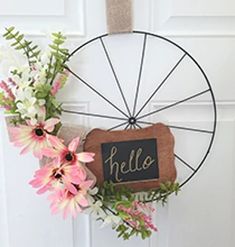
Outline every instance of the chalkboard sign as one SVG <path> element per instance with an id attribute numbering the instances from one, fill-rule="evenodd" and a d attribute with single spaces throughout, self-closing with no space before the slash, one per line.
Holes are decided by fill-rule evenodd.
<path id="1" fill-rule="evenodd" d="M 159 177 L 159 172 L 157 152 L 157 139 L 144 139 L 142 140 L 134 140 L 130 141 L 116 142 L 102 143 L 101 145 L 103 166 L 103 170 L 104 180 L 112 181 L 115 183 L 123 183 L 140 181 L 158 179 Z"/>

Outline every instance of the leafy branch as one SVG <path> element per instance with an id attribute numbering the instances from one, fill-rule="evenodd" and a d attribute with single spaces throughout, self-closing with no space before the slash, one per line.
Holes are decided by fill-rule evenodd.
<path id="1" fill-rule="evenodd" d="M 68 61 L 69 54 L 68 49 L 64 48 L 63 46 L 66 40 L 66 37 L 60 32 L 56 33 L 52 33 L 52 44 L 48 45 L 51 49 L 50 57 L 48 65 L 47 77 L 47 81 L 50 81 L 50 84 L 52 84 L 55 78 L 58 73 L 63 73 L 64 68 L 64 64 Z"/>
<path id="2" fill-rule="evenodd" d="M 167 200 L 170 195 L 174 193 L 177 196 L 180 190 L 180 186 L 179 183 L 165 182 L 167 183 L 161 183 L 158 189 L 151 190 L 145 194 L 143 196 L 141 200 L 142 202 L 147 203 L 156 201 L 157 202 L 161 202 L 162 204 L 163 205 L 167 203 Z"/>
<path id="3" fill-rule="evenodd" d="M 8 27 L 10 28 L 5 28 L 6 32 L 3 35 L 3 37 L 7 40 L 11 41 L 11 46 L 15 48 L 15 50 L 19 50 L 23 51 L 23 54 L 27 57 L 29 65 L 31 66 L 35 63 L 37 62 L 39 55 L 41 51 L 39 49 L 37 45 L 33 45 L 32 42 L 25 39 L 23 33 L 22 35 L 19 31 L 15 31 L 15 27 Z"/>

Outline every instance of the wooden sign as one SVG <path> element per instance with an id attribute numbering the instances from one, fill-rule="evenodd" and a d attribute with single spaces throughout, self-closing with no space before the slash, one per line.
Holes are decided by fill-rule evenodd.
<path id="1" fill-rule="evenodd" d="M 94 129 L 90 132 L 88 134 L 84 143 L 84 151 L 95 153 L 95 158 L 93 162 L 86 164 L 88 168 L 97 177 L 97 186 L 103 185 L 103 181 L 111 180 L 118 186 L 124 185 L 136 191 L 140 191 L 158 188 L 161 183 L 168 181 L 174 182 L 176 178 L 176 170 L 174 160 L 174 138 L 168 127 L 160 122 L 149 127 L 141 129 L 132 129 L 126 130 L 108 131 L 100 129 Z"/>
<path id="2" fill-rule="evenodd" d="M 155 179 L 159 179 L 159 173 L 157 153 L 157 139 L 143 139 L 141 140 L 134 140 L 130 141 L 116 142 L 102 143 L 101 145 L 103 166 L 103 170 L 104 180 L 111 181 L 115 183 L 119 183 L 137 181 L 142 181 Z"/>

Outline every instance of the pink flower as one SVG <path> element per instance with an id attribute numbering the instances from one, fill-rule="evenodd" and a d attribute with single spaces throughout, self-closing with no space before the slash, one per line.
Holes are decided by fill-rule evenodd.
<path id="1" fill-rule="evenodd" d="M 76 151 L 80 143 L 80 138 L 78 137 L 74 139 L 69 143 L 68 147 L 64 145 L 60 139 L 58 137 L 54 136 L 49 136 L 48 139 L 51 145 L 51 147 L 43 149 L 43 154 L 48 157 L 57 159 L 58 163 L 61 163 L 70 162 L 74 164 L 80 161 L 81 162 L 88 163 L 93 161 L 94 159 L 94 153 L 84 152 L 76 153 Z"/>
<path id="2" fill-rule="evenodd" d="M 63 212 L 63 217 L 64 219 L 70 214 L 75 218 L 79 212 L 82 212 L 84 208 L 88 207 L 89 203 L 87 198 L 87 194 L 88 190 L 92 187 L 93 183 L 93 180 L 87 180 L 87 176 L 85 172 L 80 176 L 80 180 L 81 178 L 79 185 L 76 185 L 77 189 L 77 193 L 75 194 L 71 193 L 67 188 L 57 190 L 47 198 L 51 201 L 51 208 L 52 214 L 55 214 L 61 211 Z"/>
<path id="3" fill-rule="evenodd" d="M 127 206 L 122 204 L 120 204 L 117 206 L 117 210 L 125 213 L 126 214 L 125 219 L 131 226 L 137 229 L 139 229 L 142 227 L 155 231 L 157 231 L 157 229 L 155 225 L 153 224 L 151 216 L 147 215 L 150 213 L 154 212 L 156 210 L 149 204 L 145 204 L 141 202 L 137 201 L 134 201 L 130 204 L 132 205 Z"/>
<path id="4" fill-rule="evenodd" d="M 41 188 L 36 193 L 41 194 L 56 187 L 58 186 L 56 185 L 63 186 L 68 189 L 71 193 L 76 194 L 78 189 L 74 186 L 80 184 L 84 175 L 84 169 L 81 167 L 75 166 L 68 163 L 61 165 L 59 165 L 52 161 L 52 162 L 46 165 L 40 169 L 35 172 L 34 179 L 29 183 L 35 188 Z"/>
<path id="5" fill-rule="evenodd" d="M 5 92 L 6 96 L 6 98 L 10 101 L 14 101 L 15 99 L 15 97 L 13 93 L 12 92 L 12 91 L 9 86 L 5 81 L 1 81 L 0 84 L 0 88 Z"/>
<path id="6" fill-rule="evenodd" d="M 66 71 L 64 72 L 58 76 L 59 77 L 55 79 L 55 81 L 52 86 L 51 91 L 51 93 L 54 97 L 58 92 L 64 85 L 68 77 L 69 73 L 70 72 Z"/>
<path id="7" fill-rule="evenodd" d="M 54 97 L 56 95 L 59 90 L 62 86 L 60 81 L 55 81 L 55 82 L 52 87 L 51 89 L 51 93 Z"/>
<path id="8" fill-rule="evenodd" d="M 61 121 L 60 120 L 56 118 L 52 118 L 45 121 L 39 121 L 38 123 L 34 124 L 32 121 L 28 120 L 26 121 L 27 125 L 20 125 L 17 127 L 13 127 L 9 128 L 10 133 L 12 137 L 12 141 L 16 147 L 23 147 L 21 154 L 24 154 L 30 151 L 32 151 L 35 157 L 41 159 L 43 156 L 42 150 L 50 146 L 50 142 L 48 141 L 49 133 L 53 131 L 56 124 L 57 124 Z"/>

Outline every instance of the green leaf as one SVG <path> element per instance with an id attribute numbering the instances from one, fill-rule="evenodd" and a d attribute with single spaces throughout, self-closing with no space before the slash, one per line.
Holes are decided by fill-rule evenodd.
<path id="1" fill-rule="evenodd" d="M 15 28 L 13 27 L 9 27 L 11 28 L 5 28 L 6 32 L 6 33 L 3 34 L 3 37 L 7 40 L 11 41 L 11 46 L 15 48 L 17 50 L 22 51 L 24 55 L 26 55 L 28 62 L 30 66 L 35 63 L 38 59 L 40 52 L 41 51 L 37 50 L 38 46 L 34 45 L 33 47 L 32 45 L 32 41 L 28 41 L 24 39 L 24 35 L 19 32 L 20 31 L 15 31 Z"/>

